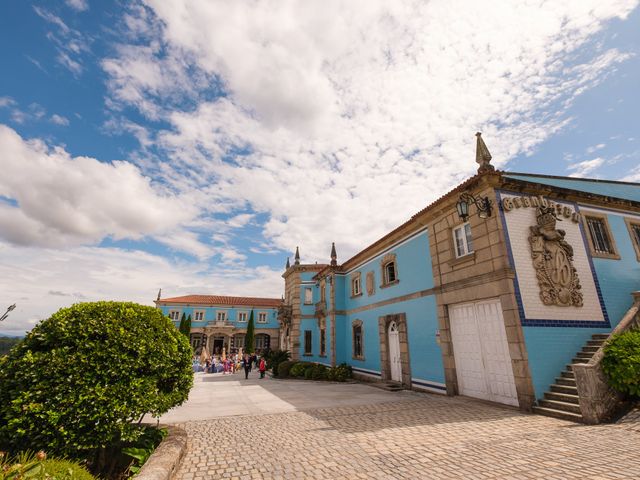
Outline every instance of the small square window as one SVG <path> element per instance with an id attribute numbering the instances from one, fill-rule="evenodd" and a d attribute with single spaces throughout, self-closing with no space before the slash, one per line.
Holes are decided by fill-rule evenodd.
<path id="1" fill-rule="evenodd" d="M 458 258 L 469 254 L 473 252 L 473 246 L 470 223 L 466 223 L 456 228 L 453 231 L 455 249 L 456 257 Z"/>
<path id="2" fill-rule="evenodd" d="M 267 323 L 267 313 L 265 312 L 259 312 L 257 322 L 260 323 Z"/>
<path id="3" fill-rule="evenodd" d="M 169 316 L 170 320 L 174 321 L 178 321 L 180 318 L 180 311 L 176 310 L 172 310 L 169 312 Z"/>
<path id="4" fill-rule="evenodd" d="M 203 321 L 204 319 L 205 312 L 203 311 L 194 311 L 194 321 L 198 322 L 199 321 Z"/>
<path id="5" fill-rule="evenodd" d="M 238 312 L 238 322 L 247 322 L 248 315 L 246 311 L 245 313 L 244 311 L 242 312 Z"/>
<path id="6" fill-rule="evenodd" d="M 226 321 L 226 312 L 222 311 L 218 311 L 216 316 L 216 320 L 219 322 L 223 322 Z"/>

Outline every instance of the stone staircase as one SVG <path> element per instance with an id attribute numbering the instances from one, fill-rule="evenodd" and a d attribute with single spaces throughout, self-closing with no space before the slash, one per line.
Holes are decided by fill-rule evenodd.
<path id="1" fill-rule="evenodd" d="M 594 334 L 591 339 L 587 343 L 571 362 L 550 387 L 550 391 L 544 393 L 544 399 L 538 400 L 538 405 L 533 407 L 534 412 L 540 414 L 553 417 L 578 422 L 583 422 L 583 416 L 580 408 L 577 388 L 573 370 L 573 364 L 588 362 L 603 344 L 609 336 L 608 334 Z"/>
<path id="2" fill-rule="evenodd" d="M 401 383 L 392 381 L 388 381 L 384 382 L 378 382 L 372 383 L 372 386 L 374 386 L 381 389 L 392 392 L 395 392 L 403 390 L 404 388 Z"/>

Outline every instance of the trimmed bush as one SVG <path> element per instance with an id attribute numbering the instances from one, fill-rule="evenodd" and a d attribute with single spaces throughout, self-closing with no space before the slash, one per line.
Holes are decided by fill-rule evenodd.
<path id="1" fill-rule="evenodd" d="M 308 362 L 297 362 L 290 368 L 289 375 L 292 377 L 301 377 L 305 375 L 305 371 L 309 365 L 312 365 Z"/>
<path id="2" fill-rule="evenodd" d="M 316 364 L 311 370 L 311 379 L 314 380 L 322 380 L 326 379 L 328 368 L 325 366 L 320 364 Z"/>
<path id="3" fill-rule="evenodd" d="M 609 380 L 609 384 L 615 389 L 622 393 L 628 394 L 636 397 L 640 397 L 640 330 L 631 330 L 615 336 L 607 343 L 604 349 L 604 356 L 602 362 L 602 367 Z"/>
<path id="4" fill-rule="evenodd" d="M 43 472 L 45 475 L 45 479 L 47 474 L 52 478 L 56 480 L 93 480 L 96 478 L 79 464 L 66 460 L 61 460 L 51 459 L 43 462 Z"/>
<path id="5" fill-rule="evenodd" d="M 327 380 L 342 382 L 346 381 L 348 379 L 352 378 L 352 367 L 345 363 L 339 365 L 331 368 L 326 372 L 326 376 Z"/>
<path id="6" fill-rule="evenodd" d="M 143 432 L 133 424 L 147 413 L 158 416 L 185 401 L 192 385 L 191 349 L 188 341 L 158 309 L 127 302 L 96 302 L 78 304 L 60 310 L 36 326 L 18 346 L 0 360 L 0 449 L 15 451 L 42 449 L 54 455 L 88 459 L 112 445 L 135 441 Z"/>
<path id="7" fill-rule="evenodd" d="M 291 367 L 297 363 L 297 362 L 289 360 L 288 361 L 284 361 L 279 364 L 277 369 L 278 375 L 277 373 L 278 378 L 286 378 L 290 376 L 290 371 Z"/>
<path id="8" fill-rule="evenodd" d="M 278 377 L 279 373 L 279 365 L 283 362 L 289 360 L 290 356 L 290 351 L 284 350 L 276 349 L 278 350 L 271 350 L 267 353 L 263 355 L 265 357 L 267 364 L 267 369 L 271 369 L 274 376 Z"/>

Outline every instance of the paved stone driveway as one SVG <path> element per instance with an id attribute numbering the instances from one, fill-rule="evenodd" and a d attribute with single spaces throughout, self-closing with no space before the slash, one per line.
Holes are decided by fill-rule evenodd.
<path id="1" fill-rule="evenodd" d="M 630 424 L 586 426 L 540 416 L 523 414 L 514 410 L 464 398 L 406 392 L 391 395 L 390 402 L 320 408 L 282 413 L 228 417 L 182 423 L 189 435 L 189 449 L 176 478 L 186 480 L 223 478 L 242 479 L 495 479 L 640 479 L 640 432 Z"/>

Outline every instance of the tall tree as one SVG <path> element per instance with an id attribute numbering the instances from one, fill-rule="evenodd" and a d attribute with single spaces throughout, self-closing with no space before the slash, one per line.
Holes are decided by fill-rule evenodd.
<path id="1" fill-rule="evenodd" d="M 183 335 L 185 330 L 184 330 L 186 322 L 186 316 L 184 312 L 183 312 L 178 329 Z"/>
<path id="2" fill-rule="evenodd" d="M 192 323 L 191 316 L 192 315 L 189 315 L 185 323 L 184 332 L 187 338 L 190 339 L 191 323 Z"/>
<path id="3" fill-rule="evenodd" d="M 255 349 L 255 332 L 254 317 L 254 313 L 252 309 L 250 316 L 245 337 L 245 351 L 248 353 L 253 353 Z"/>

